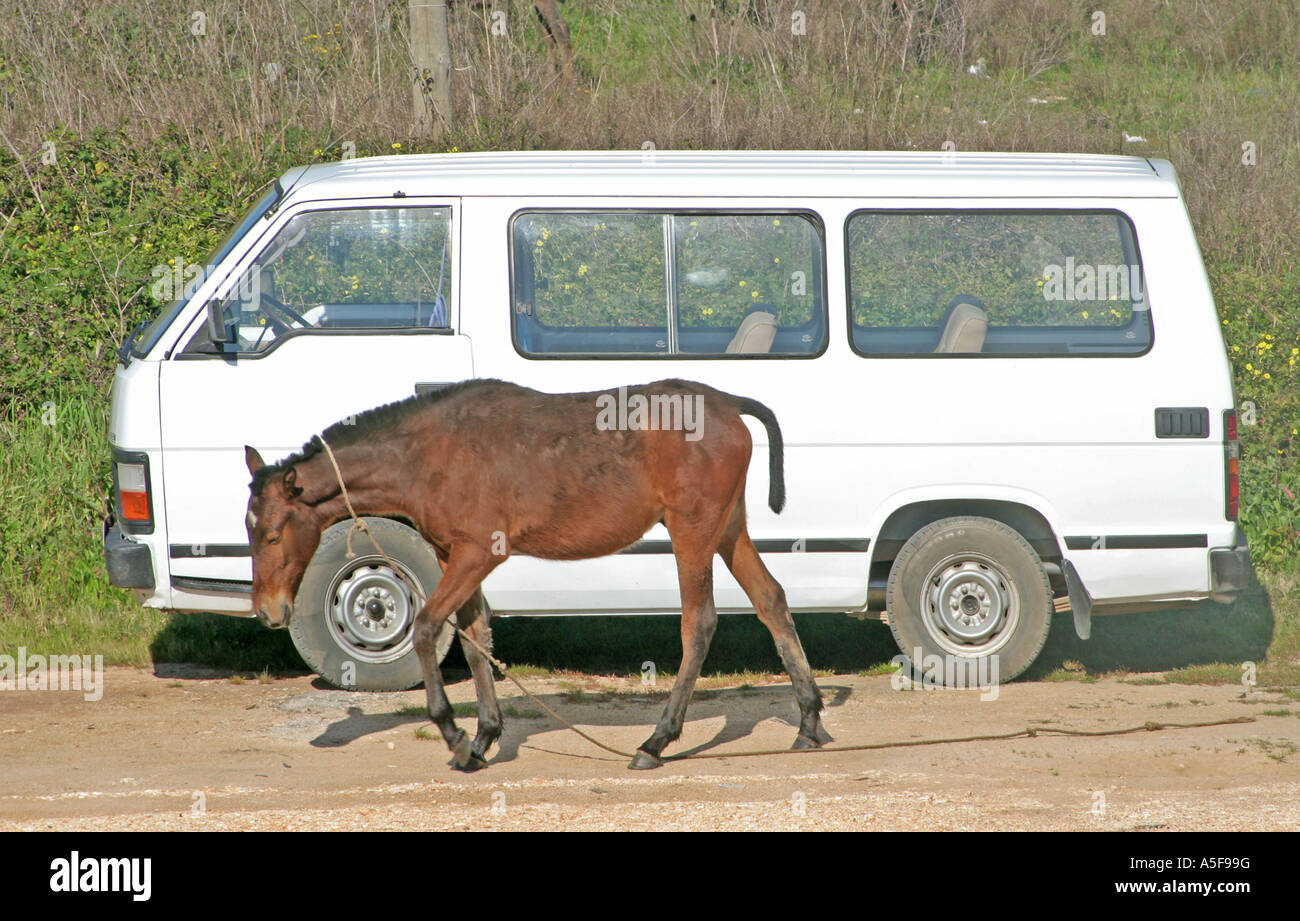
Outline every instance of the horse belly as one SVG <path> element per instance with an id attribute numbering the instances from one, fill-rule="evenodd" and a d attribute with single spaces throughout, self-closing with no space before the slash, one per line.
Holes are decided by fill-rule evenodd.
<path id="1" fill-rule="evenodd" d="M 640 539 L 651 527 L 662 519 L 663 509 L 655 503 L 653 496 L 634 489 L 608 489 L 565 493 L 554 498 L 544 519 L 520 530 L 513 543 L 515 551 L 541 558 L 563 560 L 588 559 L 616 553 Z"/>

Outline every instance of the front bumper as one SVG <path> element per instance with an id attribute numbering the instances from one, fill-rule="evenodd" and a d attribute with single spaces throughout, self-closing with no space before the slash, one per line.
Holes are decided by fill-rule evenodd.
<path id="1" fill-rule="evenodd" d="M 1238 593 L 1246 587 L 1250 580 L 1252 570 L 1246 536 L 1239 526 L 1236 530 L 1233 548 L 1214 549 L 1210 551 L 1211 579 L 1211 599 L 1217 602 L 1230 603 L 1236 599 Z"/>
<path id="2" fill-rule="evenodd" d="M 104 556 L 110 583 L 118 587 L 153 590 L 155 586 L 154 570 L 150 546 L 132 541 L 123 533 L 111 514 L 104 522 Z"/>

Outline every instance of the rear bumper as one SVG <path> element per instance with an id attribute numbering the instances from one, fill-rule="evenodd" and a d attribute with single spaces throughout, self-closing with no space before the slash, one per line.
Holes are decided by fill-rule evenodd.
<path id="1" fill-rule="evenodd" d="M 1235 600 L 1238 593 L 1246 587 L 1250 579 L 1251 569 L 1249 550 L 1244 532 L 1238 527 L 1235 534 L 1233 547 L 1210 550 L 1211 583 L 1210 588 L 1210 598 L 1216 602 L 1229 603 Z"/>
<path id="2" fill-rule="evenodd" d="M 112 585 L 125 588 L 154 590 L 155 586 L 154 569 L 150 547 L 130 539 L 123 533 L 113 517 L 109 516 L 104 523 L 104 557 L 109 580 Z"/>

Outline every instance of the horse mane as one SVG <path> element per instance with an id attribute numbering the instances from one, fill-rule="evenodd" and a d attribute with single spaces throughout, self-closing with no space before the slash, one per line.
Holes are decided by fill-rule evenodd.
<path id="1" fill-rule="evenodd" d="M 481 385 L 502 383 L 494 379 L 471 379 L 428 393 L 420 394 L 367 410 L 333 424 L 321 433 L 332 449 L 336 450 L 386 435 L 391 429 L 416 413 L 464 391 Z M 311 459 L 325 450 L 320 435 L 314 435 L 299 451 L 272 464 L 266 464 L 255 472 L 251 484 L 252 495 L 258 496 L 270 479 L 296 465 Z"/>

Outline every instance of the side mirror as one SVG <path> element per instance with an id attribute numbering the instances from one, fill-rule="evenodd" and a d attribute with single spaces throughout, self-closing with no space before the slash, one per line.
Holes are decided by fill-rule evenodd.
<path id="1" fill-rule="evenodd" d="M 214 298 L 206 304 L 207 318 L 206 323 L 208 339 L 215 344 L 227 344 L 234 343 L 236 339 L 232 325 L 227 324 L 222 302 Z"/>

